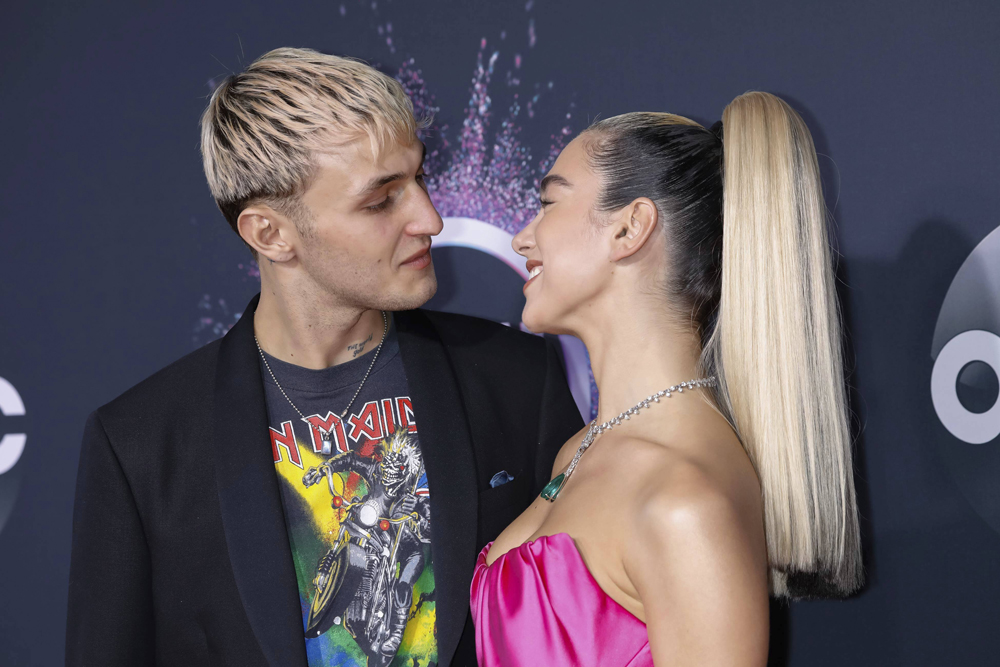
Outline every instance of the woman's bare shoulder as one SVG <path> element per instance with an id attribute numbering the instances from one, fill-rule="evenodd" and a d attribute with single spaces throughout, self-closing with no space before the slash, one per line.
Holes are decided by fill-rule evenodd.
<path id="1" fill-rule="evenodd" d="M 622 438 L 617 447 L 620 465 L 632 467 L 629 487 L 630 513 L 638 530 L 668 530 L 728 529 L 762 526 L 762 511 L 759 484 L 752 466 L 742 449 L 734 449 L 734 443 L 709 440 L 679 446 L 638 438 Z"/>

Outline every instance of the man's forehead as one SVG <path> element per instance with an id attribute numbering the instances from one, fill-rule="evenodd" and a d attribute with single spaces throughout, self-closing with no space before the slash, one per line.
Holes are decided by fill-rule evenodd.
<path id="1" fill-rule="evenodd" d="M 380 176 L 409 171 L 414 161 L 421 159 L 424 148 L 422 143 L 415 139 L 408 144 L 391 143 L 381 151 L 376 162 L 370 139 L 366 135 L 325 148 L 321 152 L 317 152 L 314 159 L 320 173 L 335 174 L 339 182 L 345 185 L 345 191 L 355 194 L 360 194 L 367 184 Z"/>

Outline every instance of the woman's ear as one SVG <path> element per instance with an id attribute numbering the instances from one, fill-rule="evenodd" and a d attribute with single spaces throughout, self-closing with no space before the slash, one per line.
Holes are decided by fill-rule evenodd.
<path id="1" fill-rule="evenodd" d="M 257 251 L 261 262 L 266 259 L 272 262 L 285 262 L 295 257 L 293 242 L 297 237 L 292 231 L 295 227 L 287 218 L 267 205 L 256 205 L 243 210 L 237 221 L 237 230 L 245 242 Z"/>
<path id="2" fill-rule="evenodd" d="M 614 231 L 611 258 L 613 262 L 632 256 L 643 247 L 652 234 L 658 223 L 658 211 L 656 205 L 649 199 L 644 197 L 635 200 L 623 209 L 611 227 Z"/>

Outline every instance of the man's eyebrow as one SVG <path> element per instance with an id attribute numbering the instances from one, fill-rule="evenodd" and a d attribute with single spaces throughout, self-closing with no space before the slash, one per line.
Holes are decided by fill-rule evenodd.
<path id="1" fill-rule="evenodd" d="M 539 190 L 540 194 L 544 194 L 547 188 L 551 185 L 556 185 L 571 188 L 572 184 L 563 176 L 556 174 L 550 174 L 542 179 Z"/>
<path id="2" fill-rule="evenodd" d="M 391 182 L 405 178 L 406 174 L 402 172 L 395 173 L 376 177 L 370 180 L 358 193 L 358 197 L 365 197 L 376 191 Z"/>
<path id="3" fill-rule="evenodd" d="M 383 187 L 389 183 L 406 178 L 407 174 L 403 172 L 396 172 L 396 173 L 378 176 L 370 180 L 358 193 L 357 197 L 365 197 Z M 426 145 L 421 142 L 422 151 L 421 162 L 421 169 L 426 156 Z"/>

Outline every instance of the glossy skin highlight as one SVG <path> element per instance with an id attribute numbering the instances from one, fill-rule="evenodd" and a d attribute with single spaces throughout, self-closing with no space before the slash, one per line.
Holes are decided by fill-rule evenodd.
<path id="1" fill-rule="evenodd" d="M 554 504 L 539 498 L 498 537 L 488 555 L 489 564 L 514 547 L 542 536 L 566 533 L 572 537 L 591 573 L 604 592 L 646 624 L 655 664 L 677 666 L 765 666 L 769 632 L 767 562 L 760 489 L 755 472 L 734 432 L 701 389 L 663 400 L 596 439 Z M 662 285 L 669 269 L 666 225 L 652 201 L 642 196 L 619 211 L 595 211 L 601 181 L 588 164 L 584 133 L 565 148 L 543 183 L 539 215 L 513 240 L 513 248 L 540 272 L 525 286 L 524 324 L 533 331 L 577 335 L 587 345 L 600 395 L 599 424 L 665 387 L 698 377 L 699 339 L 688 323 L 673 315 Z M 553 466 L 552 477 L 565 470 L 584 436 L 583 431 L 566 443 Z"/>

